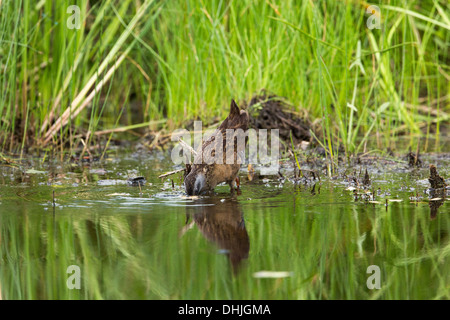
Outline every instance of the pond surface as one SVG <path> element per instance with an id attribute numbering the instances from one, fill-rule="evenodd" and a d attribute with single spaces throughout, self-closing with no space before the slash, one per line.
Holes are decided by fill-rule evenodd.
<path id="1" fill-rule="evenodd" d="M 184 196 L 181 174 L 169 176 L 162 181 L 158 175 L 176 169 L 164 154 L 142 155 L 119 151 L 106 160 L 85 164 L 30 159 L 17 166 L 0 166 L 0 293 L 2 299 L 378 299 L 450 299 L 450 204 L 448 199 L 434 200 L 424 192 L 428 188 L 429 164 L 435 163 L 442 177 L 450 177 L 448 159 L 433 156 L 423 159 L 424 167 L 410 170 L 404 162 L 393 161 L 391 166 L 375 164 L 368 168 L 372 185 L 367 191 L 354 185 L 348 177 L 354 172 L 362 178 L 365 166 L 343 169 L 332 178 L 301 180 L 295 183 L 293 167 L 286 164 L 281 171 L 283 177 L 250 175 L 245 167 L 241 171 L 241 193 L 231 195 L 227 185 L 217 187 L 215 196 L 192 198 Z M 142 187 L 131 185 L 127 179 L 141 175 L 147 180 Z"/>

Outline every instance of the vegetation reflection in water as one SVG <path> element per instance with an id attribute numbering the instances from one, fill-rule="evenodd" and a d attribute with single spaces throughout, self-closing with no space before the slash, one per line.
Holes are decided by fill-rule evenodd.
<path id="1" fill-rule="evenodd" d="M 140 159 L 126 158 L 119 161 L 93 164 L 89 167 L 68 166 L 34 167 L 26 171 L 2 167 L 0 206 L 0 291 L 2 299 L 357 299 L 449 299 L 450 256 L 448 199 L 437 205 L 427 199 L 410 201 L 412 187 L 421 193 L 426 188 L 427 168 L 417 171 L 371 173 L 374 187 L 383 191 L 373 203 L 356 199 L 343 182 L 324 178 L 315 184 L 296 184 L 288 179 L 281 181 L 276 177 L 248 180 L 241 174 L 242 194 L 230 195 L 227 186 L 218 187 L 213 197 L 186 198 L 176 177 L 174 190 L 169 179 L 161 183 L 157 176 L 170 168 L 169 162 L 158 158 L 145 162 Z M 80 266 L 81 289 L 67 289 L 67 279 L 72 275 L 66 271 L 70 265 Z M 381 289 L 367 288 L 368 267 L 372 265 L 379 266 Z M 126 185 L 127 172 L 137 173 L 147 178 L 147 183 L 141 188 Z M 385 198 L 403 200 L 385 205 Z M 53 189 L 56 197 L 54 208 L 52 201 Z M 285 176 L 293 176 L 292 172 L 287 169 Z M 442 175 L 448 177 L 449 172 L 444 169 Z"/>

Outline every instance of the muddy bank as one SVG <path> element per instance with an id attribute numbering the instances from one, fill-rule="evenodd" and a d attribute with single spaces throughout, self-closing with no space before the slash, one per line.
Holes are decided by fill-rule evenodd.
<path id="1" fill-rule="evenodd" d="M 248 101 L 240 101 L 239 106 L 248 111 L 249 117 L 249 128 L 256 129 L 267 129 L 269 133 L 271 129 L 278 129 L 280 139 L 284 146 L 291 148 L 291 132 L 293 142 L 295 148 L 300 147 L 302 142 L 310 143 L 312 138 L 310 132 L 312 126 L 306 115 L 296 111 L 296 107 L 288 102 L 285 98 L 263 91 L 262 90 L 259 94 L 255 95 Z M 165 149 L 169 148 L 174 144 L 171 140 L 171 134 L 165 130 L 157 131 L 147 132 L 139 142 L 143 147 L 151 149 Z M 224 120 L 216 116 L 213 120 L 205 124 L 204 119 L 190 119 L 180 126 L 189 131 L 194 131 L 194 121 L 204 121 L 203 129 L 214 128 Z"/>
<path id="2" fill-rule="evenodd" d="M 311 138 L 310 129 L 311 131 L 311 124 L 307 119 L 306 115 L 302 115 L 294 110 L 297 108 L 286 101 L 286 100 L 281 97 L 263 91 L 261 94 L 254 96 L 246 107 L 249 113 L 250 119 L 250 127 L 256 129 L 265 129 L 269 130 L 274 129 L 279 129 L 279 135 L 281 140 L 290 145 L 291 135 L 295 147 L 303 141 L 310 142 Z"/>

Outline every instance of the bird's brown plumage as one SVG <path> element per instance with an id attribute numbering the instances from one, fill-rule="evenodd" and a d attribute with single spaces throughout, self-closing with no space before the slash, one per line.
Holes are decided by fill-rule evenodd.
<path id="1" fill-rule="evenodd" d="M 238 174 L 240 167 L 240 161 L 243 162 L 239 155 L 243 153 L 242 147 L 245 147 L 247 138 L 244 141 L 244 145 L 240 144 L 234 139 L 227 142 L 227 129 L 237 130 L 241 129 L 240 133 L 245 133 L 248 129 L 249 116 L 245 110 L 240 110 L 233 99 L 230 106 L 230 112 L 228 116 L 211 136 L 205 141 L 197 152 L 194 162 L 190 167 L 185 178 L 185 189 L 188 195 L 198 195 L 213 190 L 219 183 L 226 182 L 233 188 L 233 184 Z M 227 150 L 229 154 L 228 160 L 231 156 L 233 160 L 231 164 L 227 163 Z M 222 144 L 217 144 L 221 141 L 216 142 L 216 137 L 222 136 Z M 219 152 L 215 158 L 217 148 L 222 148 L 222 157 Z M 222 159 L 222 163 L 217 163 L 216 158 Z M 198 157 L 203 157 L 201 162 Z"/>

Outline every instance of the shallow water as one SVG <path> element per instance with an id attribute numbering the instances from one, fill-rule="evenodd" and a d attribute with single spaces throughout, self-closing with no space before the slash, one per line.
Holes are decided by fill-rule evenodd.
<path id="1" fill-rule="evenodd" d="M 433 200 L 424 192 L 428 187 L 428 163 L 436 163 L 441 176 L 450 177 L 448 160 L 432 156 L 425 158 L 423 168 L 410 170 L 405 163 L 396 162 L 391 166 L 376 163 L 368 168 L 372 184 L 369 190 L 357 189 L 357 197 L 346 179 L 354 170 L 359 178 L 365 166 L 343 169 L 332 178 L 295 182 L 293 169 L 288 164 L 281 169 L 284 178 L 250 176 L 244 167 L 241 172 L 241 193 L 232 195 L 228 186 L 218 186 L 214 196 L 194 198 L 186 197 L 183 191 L 180 174 L 161 180 L 158 175 L 174 169 L 169 158 L 161 154 L 141 155 L 119 152 L 110 159 L 87 164 L 49 162 L 40 163 L 40 159 L 30 159 L 16 167 L 0 166 L 0 291 L 2 299 L 375 299 L 450 299 L 450 231 L 449 200 Z M 127 179 L 141 175 L 147 180 L 143 186 L 132 186 Z M 368 283 L 379 284 L 380 289 L 368 289 Z M 369 266 L 377 266 L 379 273 L 368 271 Z"/>

